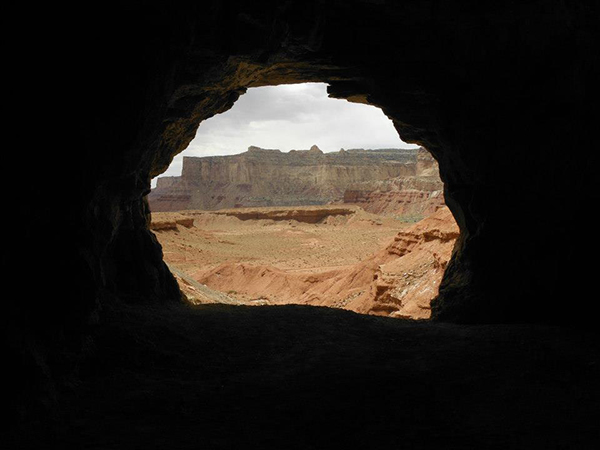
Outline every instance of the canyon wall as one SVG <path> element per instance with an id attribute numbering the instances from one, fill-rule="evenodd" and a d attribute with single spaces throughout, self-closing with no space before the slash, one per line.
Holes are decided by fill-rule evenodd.
<path id="1" fill-rule="evenodd" d="M 420 165 L 416 149 L 384 149 L 372 150 L 354 149 L 324 154 L 316 145 L 309 150 L 292 150 L 286 153 L 275 149 L 263 149 L 252 146 L 245 152 L 237 155 L 205 157 L 184 157 L 181 177 L 158 178 L 157 187 L 148 195 L 151 211 L 174 211 L 190 209 L 210 210 L 243 207 L 318 205 L 342 202 L 350 185 L 370 182 L 379 183 L 415 176 Z"/>
<path id="2" fill-rule="evenodd" d="M 414 173 L 385 180 L 371 180 L 352 184 L 344 193 L 343 202 L 360 205 L 365 210 L 372 213 L 391 216 L 401 216 L 405 219 L 412 219 L 417 221 L 435 212 L 444 206 L 443 184 L 439 176 L 439 168 L 437 163 L 428 151 L 423 148 L 419 148 L 416 155 L 415 169 Z"/>

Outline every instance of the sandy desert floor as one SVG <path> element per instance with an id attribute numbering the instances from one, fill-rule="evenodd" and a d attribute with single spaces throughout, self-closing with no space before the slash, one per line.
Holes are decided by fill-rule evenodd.
<path id="1" fill-rule="evenodd" d="M 152 215 L 153 228 L 163 248 L 164 258 L 176 276 L 183 291 L 193 302 L 202 303 L 223 302 L 222 292 L 231 298 L 227 303 L 239 302 L 247 304 L 295 303 L 295 292 L 305 289 L 296 282 L 298 277 L 303 279 L 310 274 L 322 274 L 324 280 L 332 278 L 327 273 L 352 267 L 391 243 L 399 231 L 408 227 L 409 223 L 368 213 L 358 207 L 345 206 L 340 210 L 351 214 L 336 214 L 341 208 L 333 206 L 276 208 L 249 208 L 218 212 L 198 211 L 184 211 L 177 213 L 158 212 Z M 266 272 L 251 275 L 244 273 L 229 274 L 227 280 L 220 283 L 205 280 L 207 273 L 221 266 L 238 271 L 242 263 L 247 268 L 260 268 Z M 315 223 L 283 218 L 273 212 L 324 212 L 323 219 Z M 257 295 L 256 276 L 265 279 L 265 275 L 275 282 L 284 283 L 279 287 L 271 286 L 264 295 Z M 253 219 L 245 220 L 225 214 L 251 211 L 273 217 L 273 219 Z M 207 291 L 198 281 L 206 284 L 217 291 L 207 299 L 198 290 Z M 289 283 L 296 285 L 296 290 L 288 288 Z M 252 283 L 255 289 L 248 289 L 248 283 Z M 172 226 L 179 220 L 179 225 Z"/>
<path id="2" fill-rule="evenodd" d="M 255 305 L 300 304 L 341 308 L 363 313 L 396 317 L 429 318 L 430 302 L 435 297 L 458 230 L 449 210 L 445 207 L 416 224 L 368 213 L 356 206 L 329 205 L 325 206 L 256 208 L 213 211 L 183 211 L 176 213 L 157 213 L 152 215 L 152 226 L 163 248 L 164 258 L 189 301 L 194 304 L 219 303 Z"/>
<path id="3" fill-rule="evenodd" d="M 350 265 L 362 261 L 391 242 L 396 234 L 411 224 L 405 222 L 368 213 L 359 208 L 351 208 L 356 212 L 347 216 L 331 216 L 318 223 L 307 223 L 295 220 L 241 220 L 236 217 L 201 211 L 183 211 L 179 213 L 152 213 L 153 223 L 168 221 L 180 216 L 193 217 L 195 226 L 188 228 L 180 226 L 175 230 L 155 230 L 156 234 L 163 248 L 165 262 L 186 272 L 193 272 L 199 268 L 208 269 L 229 262 L 240 262 L 271 266 L 288 271 L 321 271 L 328 268 Z M 269 211 L 269 208 L 254 208 L 253 210 Z M 329 207 L 318 207 L 323 210 Z"/>

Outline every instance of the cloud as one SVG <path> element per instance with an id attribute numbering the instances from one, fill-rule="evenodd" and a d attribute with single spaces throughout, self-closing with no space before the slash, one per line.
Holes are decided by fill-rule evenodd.
<path id="1" fill-rule="evenodd" d="M 180 176 L 183 156 L 204 156 L 227 155 L 242 153 L 251 145 L 266 148 L 276 148 L 286 152 L 292 149 L 308 149 L 315 143 L 325 152 L 337 151 L 341 148 L 397 148 L 417 147 L 401 141 L 390 120 L 377 107 L 328 98 L 325 83 L 307 83 L 303 84 L 250 88 L 229 111 L 215 116 L 200 124 L 195 138 L 186 150 L 175 157 L 173 163 L 162 176 Z"/>

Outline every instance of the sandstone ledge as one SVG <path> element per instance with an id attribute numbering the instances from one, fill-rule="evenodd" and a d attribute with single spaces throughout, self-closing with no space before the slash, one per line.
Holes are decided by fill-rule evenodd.
<path id="1" fill-rule="evenodd" d="M 310 223 L 318 223 L 330 216 L 348 216 L 356 213 L 358 207 L 303 207 L 299 208 L 241 208 L 211 212 L 214 214 L 233 216 L 241 220 L 273 220 L 278 221 L 295 220 L 299 222 Z"/>
<path id="2" fill-rule="evenodd" d="M 159 215 L 153 215 L 152 220 L 150 224 L 150 229 L 154 231 L 175 230 L 178 228 L 178 225 L 188 228 L 193 227 L 194 223 L 194 219 L 191 217 L 187 217 L 181 214 L 173 213 L 162 213 Z"/>

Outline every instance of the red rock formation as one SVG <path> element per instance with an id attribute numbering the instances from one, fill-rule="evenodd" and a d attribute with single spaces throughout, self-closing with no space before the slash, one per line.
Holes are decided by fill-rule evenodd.
<path id="1" fill-rule="evenodd" d="M 273 220 L 277 221 L 284 220 L 293 220 L 306 223 L 317 223 L 331 216 L 346 216 L 356 213 L 356 208 L 351 206 L 335 208 L 335 207 L 305 207 L 296 209 L 284 208 L 286 209 L 276 208 L 243 208 L 228 210 L 222 210 L 214 212 L 214 214 L 232 216 L 242 220 Z"/>
<path id="2" fill-rule="evenodd" d="M 187 228 L 191 228 L 194 223 L 194 218 L 184 216 L 176 213 L 173 213 L 168 215 L 161 215 L 161 218 L 159 219 L 154 218 L 151 222 L 149 228 L 154 231 L 172 230 L 176 230 L 179 224 L 180 225 Z"/>
<path id="3" fill-rule="evenodd" d="M 431 314 L 430 301 L 437 296 L 439 285 L 460 231 L 447 207 L 442 207 L 437 212 L 398 234 L 393 243 L 373 258 L 380 264 L 375 282 L 376 294 L 369 302 L 356 308 L 360 312 L 367 310 L 371 313 L 380 313 L 389 314 L 394 317 L 429 318 Z"/>
<path id="4" fill-rule="evenodd" d="M 435 212 L 444 205 L 443 184 L 439 177 L 439 171 L 437 163 L 428 151 L 421 147 L 417 153 L 415 174 L 386 180 L 357 183 L 345 191 L 343 201 L 346 203 L 359 205 L 368 212 L 384 215 L 397 216 L 419 220 Z"/>
<path id="5" fill-rule="evenodd" d="M 449 210 L 443 207 L 431 216 L 417 223 L 398 234 L 392 243 L 363 262 L 338 269 L 313 272 L 287 271 L 271 266 L 232 262 L 224 263 L 213 269 L 195 271 L 193 278 L 211 288 L 225 292 L 234 291 L 249 299 L 250 304 L 259 301 L 274 304 L 297 303 L 342 308 L 364 313 L 395 317 L 426 318 L 431 317 L 430 302 L 436 295 L 445 268 L 450 258 L 455 241 L 459 233 L 458 228 Z"/>

